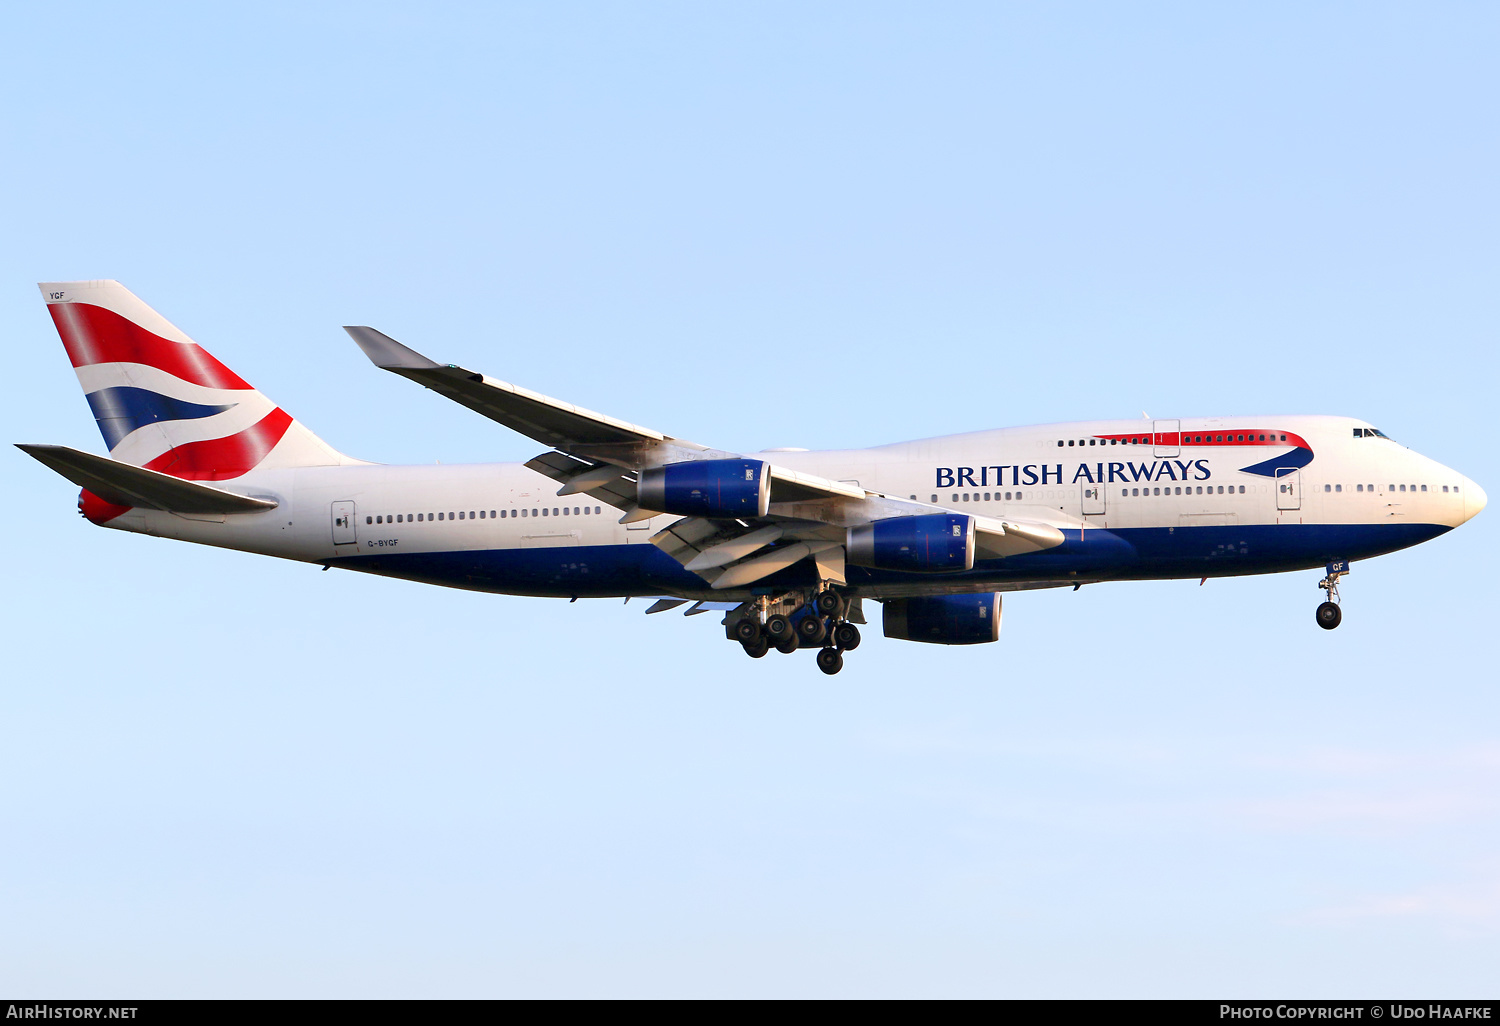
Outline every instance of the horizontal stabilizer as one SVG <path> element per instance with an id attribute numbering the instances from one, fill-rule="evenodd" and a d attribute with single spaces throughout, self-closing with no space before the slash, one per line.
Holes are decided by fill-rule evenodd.
<path id="1" fill-rule="evenodd" d="M 19 448 L 59 474 L 105 501 L 116 505 L 159 510 L 182 514 L 222 514 L 263 512 L 278 506 L 272 501 L 248 497 L 66 447 L 53 445 L 19 444 Z"/>

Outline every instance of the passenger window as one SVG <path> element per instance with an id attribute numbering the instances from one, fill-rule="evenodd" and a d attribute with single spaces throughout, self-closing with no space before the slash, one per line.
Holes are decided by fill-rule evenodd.
<path id="1" fill-rule="evenodd" d="M 1449 490 L 1448 486 L 1443 486 L 1443 493 L 1447 493 Z M 367 517 L 367 521 L 368 523 L 368 519 Z"/>
<path id="2" fill-rule="evenodd" d="M 1340 493 L 1342 492 L 1342 485 L 1338 483 L 1335 487 L 1335 492 Z"/>
<path id="3" fill-rule="evenodd" d="M 1425 484 L 1421 486 L 1421 490 L 1422 492 L 1426 492 L 1427 491 L 1427 487 Z"/>
<path id="4" fill-rule="evenodd" d="M 1075 444 L 1074 440 L 1071 439 L 1067 441 L 1067 445 L 1072 448 Z"/>
<path id="5" fill-rule="evenodd" d="M 594 510 L 595 515 L 600 514 L 601 511 L 601 507 L 596 506 Z"/>
<path id="6" fill-rule="evenodd" d="M 1357 492 L 1363 492 L 1364 488 L 1363 484 L 1357 484 L 1356 487 Z"/>
<path id="7" fill-rule="evenodd" d="M 383 516 L 376 516 L 376 524 L 383 524 Z"/>
<path id="8" fill-rule="evenodd" d="M 1325 484 L 1324 489 L 1326 494 L 1332 491 L 1332 486 L 1329 484 Z"/>
<path id="9" fill-rule="evenodd" d="M 1133 496 L 1139 496 L 1139 489 L 1131 489 L 1130 491 Z"/>
<path id="10" fill-rule="evenodd" d="M 1404 492 L 1406 491 L 1406 485 L 1402 483 L 1399 487 L 1399 491 Z"/>
<path id="11" fill-rule="evenodd" d="M 959 501 L 959 497 L 957 493 L 953 493 L 952 501 L 956 503 Z"/>
<path id="12" fill-rule="evenodd" d="M 559 512 L 557 508 L 553 508 L 552 511 L 552 515 L 557 516 Z"/>
<path id="13" fill-rule="evenodd" d="M 931 497 L 931 502 L 935 504 L 938 500 L 938 496 L 934 493 Z"/>
<path id="14" fill-rule="evenodd" d="M 373 524 L 373 518 L 367 515 L 366 520 L 367 525 Z M 1445 489 L 1446 492 L 1446 486 Z"/>
<path id="15" fill-rule="evenodd" d="M 1266 435 L 1262 434 L 1260 435 L 1259 436 L 1259 441 L 1266 441 Z"/>
<path id="16" fill-rule="evenodd" d="M 1097 444 L 1095 439 L 1089 439 L 1087 443 L 1091 446 Z"/>
<path id="17" fill-rule="evenodd" d="M 1064 443 L 1061 439 L 1057 441 L 1057 446 L 1059 447 L 1063 447 Z"/>
<path id="18" fill-rule="evenodd" d="M 542 508 L 541 513 L 542 516 L 545 517 L 549 515 L 549 512 L 547 508 Z"/>

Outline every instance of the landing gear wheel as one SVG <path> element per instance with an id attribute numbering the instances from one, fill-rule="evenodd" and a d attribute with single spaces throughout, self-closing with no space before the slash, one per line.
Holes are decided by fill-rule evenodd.
<path id="1" fill-rule="evenodd" d="M 746 617 L 739 620 L 732 626 L 733 637 L 743 644 L 748 645 L 760 640 L 762 635 L 762 627 L 756 619 Z"/>
<path id="2" fill-rule="evenodd" d="M 843 611 L 843 601 L 836 591 L 824 590 L 817 595 L 814 603 L 816 611 L 820 616 L 829 617 L 839 617 Z"/>
<path id="3" fill-rule="evenodd" d="M 772 643 L 779 653 L 790 654 L 796 651 L 799 647 L 799 643 L 796 635 L 789 632 L 785 638 L 775 639 Z"/>
<path id="4" fill-rule="evenodd" d="M 837 674 L 843 668 L 843 659 L 841 654 L 837 649 L 829 648 L 819 650 L 816 660 L 819 669 L 826 674 L 830 675 Z"/>
<path id="5" fill-rule="evenodd" d="M 808 615 L 797 622 L 796 633 L 798 640 L 805 646 L 812 646 L 821 644 L 827 636 L 826 628 L 821 618 L 815 615 Z"/>
<path id="6" fill-rule="evenodd" d="M 767 653 L 770 646 L 769 642 L 766 638 L 762 637 L 752 642 L 742 642 L 742 646 L 747 654 L 752 658 L 758 659 L 764 657 Z"/>
<path id="7" fill-rule="evenodd" d="M 1326 630 L 1336 629 L 1341 623 L 1341 607 L 1333 602 L 1324 602 L 1317 607 L 1316 614 L 1317 625 Z"/>
<path id="8" fill-rule="evenodd" d="M 836 645 L 841 651 L 851 651 L 859 647 L 861 637 L 858 628 L 852 623 L 846 621 L 837 625 L 833 632 L 833 638 Z"/>
<path id="9" fill-rule="evenodd" d="M 794 637 L 790 620 L 785 615 L 775 614 L 767 618 L 762 631 L 772 639 L 774 643 L 779 643 L 785 639 Z"/>

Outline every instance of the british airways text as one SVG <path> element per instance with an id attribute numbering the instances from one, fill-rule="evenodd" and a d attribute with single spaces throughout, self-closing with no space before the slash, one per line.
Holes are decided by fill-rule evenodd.
<path id="1" fill-rule="evenodd" d="M 1133 462 L 1079 463 L 1067 483 L 1112 483 L 1119 481 L 1208 480 L 1212 475 L 1204 459 L 1192 461 L 1162 460 L 1137 464 Z M 935 468 L 935 484 L 936 488 L 1061 484 L 1065 482 L 1065 464 L 1041 465 L 992 465 L 977 467 Z"/>

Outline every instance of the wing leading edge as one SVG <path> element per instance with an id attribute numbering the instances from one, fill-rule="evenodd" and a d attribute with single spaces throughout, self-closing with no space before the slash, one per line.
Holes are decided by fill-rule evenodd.
<path id="1" fill-rule="evenodd" d="M 636 481 L 641 470 L 679 462 L 739 458 L 741 454 L 714 449 L 573 405 L 452 364 L 440 364 L 372 328 L 348 325 L 345 330 L 376 366 L 408 378 L 504 426 L 554 448 L 525 464 L 561 484 L 557 495 L 584 494 L 622 510 L 621 523 L 650 519 L 663 513 L 638 506 Z M 822 578 L 844 583 L 844 528 L 887 518 L 952 511 L 767 463 L 771 482 L 769 510 L 764 518 L 725 520 L 690 517 L 679 519 L 652 537 L 653 543 L 719 590 L 744 587 L 802 560 L 813 558 Z M 1056 526 L 1041 522 L 974 517 L 977 556 L 994 559 L 1055 547 L 1065 540 Z"/>

